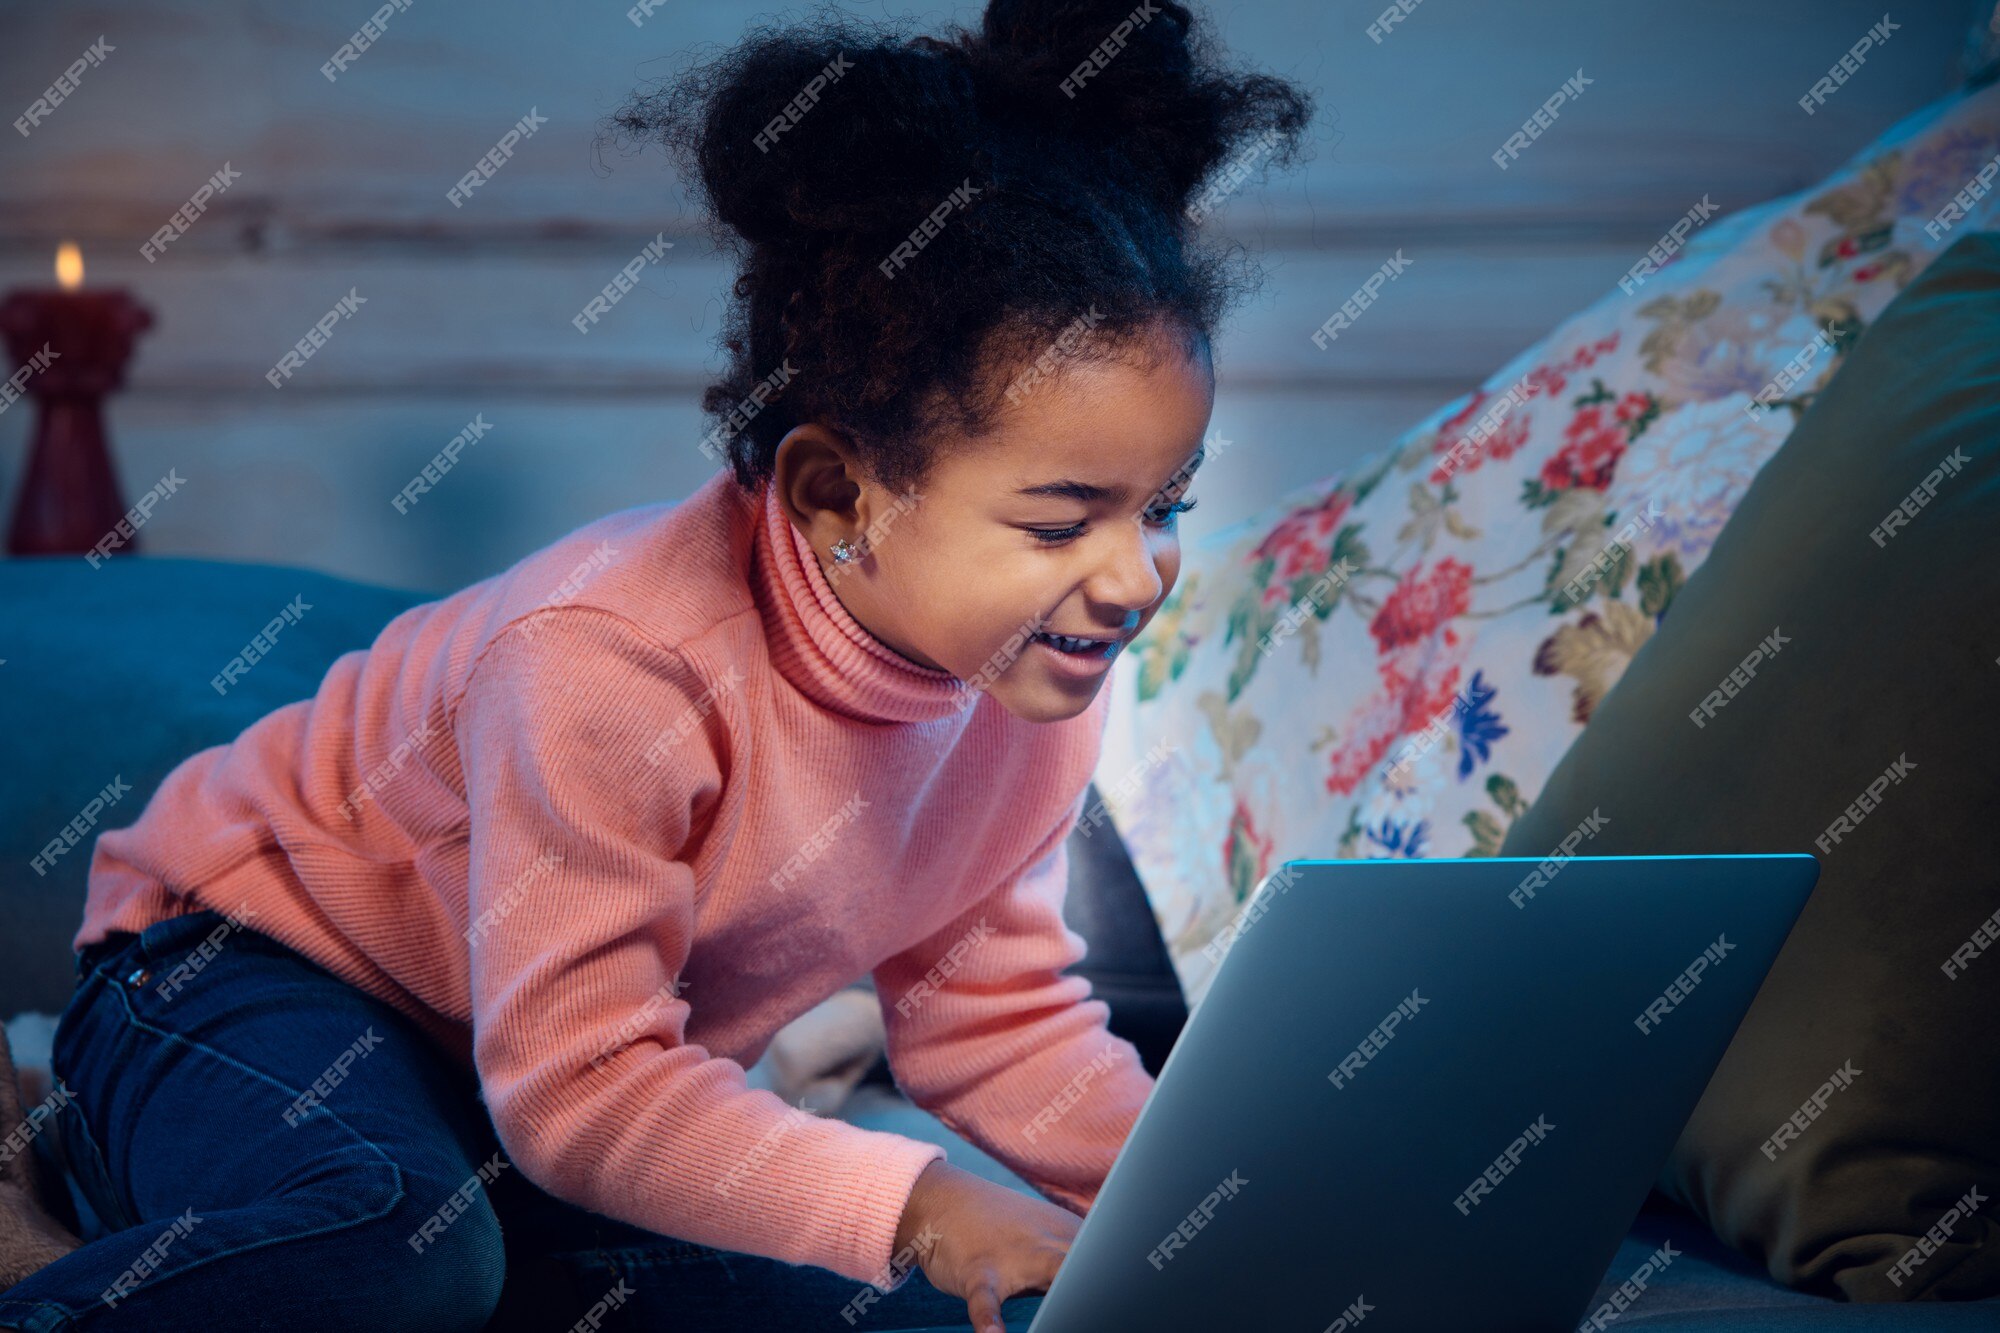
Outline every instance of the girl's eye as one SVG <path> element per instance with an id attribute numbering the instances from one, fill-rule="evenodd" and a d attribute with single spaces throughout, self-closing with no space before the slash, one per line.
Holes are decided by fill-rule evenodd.
<path id="1" fill-rule="evenodd" d="M 1171 525 L 1178 515 L 1196 508 L 1197 500 L 1185 500 L 1155 507 L 1147 511 L 1149 519 L 1157 525 Z M 1079 523 L 1069 527 L 1058 529 L 1047 529 L 1031 528 L 1025 529 L 1039 540 L 1052 546 L 1075 538 L 1084 532 L 1086 525 Z"/>

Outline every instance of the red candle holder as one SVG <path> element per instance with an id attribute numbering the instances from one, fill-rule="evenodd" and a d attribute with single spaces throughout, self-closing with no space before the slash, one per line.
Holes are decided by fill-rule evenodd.
<path id="1" fill-rule="evenodd" d="M 137 335 L 153 325 L 153 314 L 124 290 L 23 290 L 12 291 L 0 305 L 0 337 L 4 337 L 15 371 L 0 388 L 0 402 L 11 403 L 16 391 L 37 403 L 27 464 L 13 509 L 7 545 L 10 555 L 81 554 L 95 547 L 127 513 L 104 430 L 102 399 L 121 385 Z M 135 535 L 113 549 L 113 553 L 130 553 L 138 547 Z"/>

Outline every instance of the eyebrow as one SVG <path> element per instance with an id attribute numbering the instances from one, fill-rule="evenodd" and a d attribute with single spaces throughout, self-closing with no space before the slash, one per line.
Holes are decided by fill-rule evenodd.
<path id="1" fill-rule="evenodd" d="M 1123 485 L 1103 486 L 1078 480 L 1066 478 L 1051 482 L 1019 488 L 1015 494 L 1024 496 L 1069 499 L 1085 504 L 1124 499 L 1129 489 Z M 1170 488 L 1183 473 L 1190 481 L 1207 457 L 1205 444 L 1198 448 L 1191 461 L 1176 470 L 1162 489 Z"/>

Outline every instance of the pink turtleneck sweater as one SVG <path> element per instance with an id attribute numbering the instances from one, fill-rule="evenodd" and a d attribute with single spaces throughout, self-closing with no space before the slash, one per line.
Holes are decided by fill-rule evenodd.
<path id="1" fill-rule="evenodd" d="M 1062 923 L 1066 842 L 1098 756 L 1108 686 L 1082 715 L 1053 725 L 1024 722 L 947 673 L 917 666 L 880 643 L 849 615 L 769 489 L 749 496 L 723 470 L 685 501 L 632 507 L 595 520 L 495 576 L 395 617 L 369 647 L 337 658 L 317 691 L 176 766 L 133 824 L 99 835 L 77 947 L 205 906 L 235 916 L 408 1015 L 478 1074 L 502 1145 L 516 1166 L 548 1192 L 601 1214 L 694 1242 L 882 1280 L 911 1187 L 938 1147 L 802 1112 L 744 1080 L 776 1030 L 865 972 L 874 973 L 896 1079 L 911 1098 L 1055 1199 L 1085 1211 L 1152 1084 L 1081 978 L 1061 976 L 1084 946 Z"/>

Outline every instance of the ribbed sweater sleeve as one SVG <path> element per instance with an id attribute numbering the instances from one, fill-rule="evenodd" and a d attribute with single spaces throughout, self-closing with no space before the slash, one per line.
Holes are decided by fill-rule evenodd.
<path id="1" fill-rule="evenodd" d="M 1079 813 L 1081 797 L 1023 868 L 933 936 L 881 964 L 874 973 L 886 1028 L 888 1057 L 899 1087 L 954 1131 L 1004 1163 L 1043 1194 L 1079 1213 L 1087 1212 L 1153 1085 L 1131 1044 L 1107 1032 L 1108 1005 L 1091 997 L 1087 980 L 1062 973 L 1085 955 L 1085 942 L 1064 923 L 1061 907 L 1068 876 L 1066 838 Z"/>
<path id="2" fill-rule="evenodd" d="M 470 666 L 454 717 L 469 811 L 468 935 L 474 1060 L 501 1146 L 529 1179 L 552 1195 L 621 1221 L 701 1244 L 823 1267 L 859 1281 L 875 1281 L 890 1265 L 897 1225 L 917 1175 L 943 1152 L 936 1146 L 811 1115 L 747 1084 L 743 1067 L 684 1039 L 696 989 L 677 984 L 694 938 L 695 876 L 682 855 L 704 806 L 721 787 L 719 703 L 686 659 L 610 612 L 575 606 L 535 612 L 500 631 Z"/>

